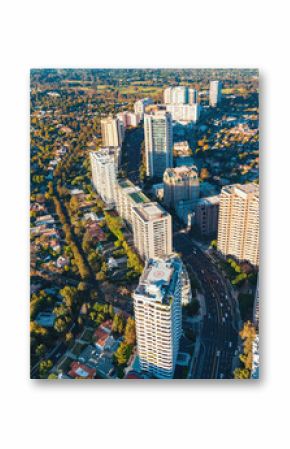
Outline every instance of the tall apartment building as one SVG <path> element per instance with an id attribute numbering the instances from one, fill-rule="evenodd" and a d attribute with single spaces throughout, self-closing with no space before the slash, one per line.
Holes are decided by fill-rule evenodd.
<path id="1" fill-rule="evenodd" d="M 173 142 L 172 121 L 170 113 L 162 110 L 156 110 L 144 115 L 144 126 L 145 148 L 146 172 L 147 176 L 152 177 L 162 178 L 164 171 L 169 167 L 173 167 Z"/>
<path id="2" fill-rule="evenodd" d="M 239 261 L 246 260 L 255 266 L 259 266 L 259 189 L 258 185 L 252 183 L 243 185 L 237 184 L 223 187 L 220 196 L 219 216 L 218 227 L 218 240 L 217 244 L 218 250 L 225 255 L 230 255 L 235 256 Z"/>
<path id="3" fill-rule="evenodd" d="M 191 104 L 197 103 L 197 92 L 195 89 L 189 88 L 185 86 L 177 86 L 175 87 L 169 87 L 164 90 L 164 103 L 167 104 L 183 105 L 187 104 Z"/>
<path id="4" fill-rule="evenodd" d="M 165 256 L 172 253 L 172 224 L 171 215 L 162 208 L 158 202 L 151 202 L 149 203 L 143 203 L 132 208 L 132 216 L 134 245 L 143 259 L 146 259 Z"/>
<path id="5" fill-rule="evenodd" d="M 188 94 L 188 99 L 189 104 L 193 104 L 198 103 L 198 93 L 196 89 L 190 88 L 189 87 Z"/>
<path id="6" fill-rule="evenodd" d="M 220 200 L 218 194 L 213 196 L 207 197 L 199 199 L 196 204 L 194 218 L 194 223 L 199 229 L 201 235 L 207 236 L 216 234 L 218 226 L 218 222 L 219 202 Z"/>
<path id="7" fill-rule="evenodd" d="M 119 120 L 123 125 L 124 129 L 128 128 L 129 127 L 137 127 L 140 121 L 140 115 L 133 112 L 128 111 L 124 111 L 117 114 L 118 121 Z"/>
<path id="8" fill-rule="evenodd" d="M 141 120 L 143 120 L 145 111 L 147 106 L 153 104 L 153 100 L 150 98 L 144 98 L 139 100 L 134 103 L 134 110 L 135 114 L 138 114 Z"/>
<path id="9" fill-rule="evenodd" d="M 95 188 L 97 192 L 105 203 L 110 207 L 113 207 L 115 203 L 115 186 L 118 166 L 116 153 L 118 153 L 119 148 L 103 148 L 96 152 L 90 152 L 90 158 L 92 173 L 92 181 Z"/>
<path id="10" fill-rule="evenodd" d="M 220 81 L 215 80 L 210 82 L 209 98 L 209 102 L 210 106 L 215 107 L 221 102 L 222 96 L 222 82 Z"/>
<path id="11" fill-rule="evenodd" d="M 180 338 L 182 331 L 182 308 L 181 304 L 182 292 L 182 264 L 179 258 L 171 257 L 148 260 L 139 281 L 139 284 L 133 294 L 135 319 L 136 325 L 137 348 L 141 370 L 156 378 L 163 378 L 168 379 L 173 378 L 178 354 Z"/>
<path id="12" fill-rule="evenodd" d="M 199 182 L 197 168 L 196 166 L 189 167 L 185 166 L 170 168 L 166 169 L 163 176 L 164 194 L 164 204 L 168 207 L 175 208 L 178 202 L 182 200 L 198 200 L 199 196 Z"/>
<path id="13" fill-rule="evenodd" d="M 125 130 L 123 123 L 117 118 L 109 116 L 101 120 L 101 126 L 102 142 L 105 147 L 119 147 L 122 143 L 124 138 Z"/>
<path id="14" fill-rule="evenodd" d="M 134 206 L 138 206 L 140 204 L 150 202 L 150 200 L 145 196 L 140 187 L 134 185 L 130 180 L 126 179 L 119 179 L 116 184 L 116 207 L 119 215 L 131 225 L 133 220 L 132 214 L 132 210 Z"/>
<path id="15" fill-rule="evenodd" d="M 183 122 L 187 123 L 191 122 L 195 123 L 199 120 L 200 114 L 200 106 L 197 102 L 196 104 L 189 105 L 191 104 L 170 104 L 166 105 L 166 110 L 171 113 L 173 122 L 174 121 Z"/>

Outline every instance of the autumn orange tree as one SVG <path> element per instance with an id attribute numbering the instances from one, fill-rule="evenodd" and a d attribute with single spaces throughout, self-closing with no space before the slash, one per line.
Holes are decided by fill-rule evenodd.
<path id="1" fill-rule="evenodd" d="M 246 379 L 250 378 L 253 360 L 253 353 L 252 349 L 253 347 L 253 343 L 256 337 L 256 330 L 254 325 L 248 320 L 244 325 L 242 329 L 239 334 L 243 342 L 243 354 L 240 355 L 240 360 L 244 366 L 241 368 L 236 368 L 234 372 L 234 379 Z"/>

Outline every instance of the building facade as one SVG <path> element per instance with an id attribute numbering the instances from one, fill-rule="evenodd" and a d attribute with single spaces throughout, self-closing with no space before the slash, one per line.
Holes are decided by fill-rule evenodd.
<path id="1" fill-rule="evenodd" d="M 218 238 L 217 247 L 220 252 L 225 255 L 231 255 L 236 257 L 240 261 L 246 260 L 255 266 L 259 266 L 259 186 L 253 183 L 243 185 L 237 184 L 223 187 L 220 196 L 219 216 L 218 225 Z"/>
<path id="2" fill-rule="evenodd" d="M 222 82 L 220 81 L 215 80 L 210 82 L 209 99 L 209 103 L 211 107 L 215 107 L 221 102 L 222 96 Z"/>
<path id="3" fill-rule="evenodd" d="M 166 110 L 171 113 L 173 122 L 174 121 L 188 123 L 193 122 L 191 123 L 195 123 L 199 120 L 200 114 L 200 106 L 197 102 L 196 104 L 189 105 L 191 104 L 170 104 L 166 105 Z"/>
<path id="4" fill-rule="evenodd" d="M 171 215 L 162 208 L 158 202 L 151 202 L 149 203 L 143 203 L 132 208 L 132 217 L 134 245 L 143 259 L 161 257 L 172 253 L 172 224 Z"/>
<path id="5" fill-rule="evenodd" d="M 134 110 L 135 114 L 139 115 L 141 121 L 142 120 L 143 120 L 146 107 L 153 104 L 153 100 L 150 98 L 144 98 L 139 100 L 134 103 Z"/>
<path id="6" fill-rule="evenodd" d="M 204 236 L 215 235 L 217 232 L 218 224 L 219 202 L 219 196 L 217 195 L 207 197 L 205 198 L 201 198 L 197 203 L 195 208 L 194 223 L 199 229 L 200 233 Z"/>
<path id="7" fill-rule="evenodd" d="M 164 90 L 164 103 L 167 104 L 183 105 L 188 104 L 193 105 L 191 104 L 197 103 L 197 92 L 195 89 L 189 88 L 185 86 L 177 86 L 173 87 L 169 87 Z"/>
<path id="8" fill-rule="evenodd" d="M 138 286 L 133 294 L 136 328 L 137 346 L 140 365 L 141 370 L 148 373 L 152 377 L 168 379 L 173 378 L 179 347 L 179 343 L 182 331 L 182 308 L 181 304 L 182 294 L 182 264 L 179 258 L 169 257 L 160 259 L 152 259 L 148 260 L 145 266 L 144 271 L 140 278 Z"/>
<path id="9" fill-rule="evenodd" d="M 118 148 L 114 149 L 110 148 L 103 148 L 96 152 L 90 152 L 90 158 L 92 174 L 92 181 L 93 185 L 97 192 L 108 207 L 113 207 L 115 204 L 115 189 L 117 174 L 118 166 L 116 152 Z"/>
<path id="10" fill-rule="evenodd" d="M 167 207 L 176 208 L 177 203 L 182 200 L 198 200 L 199 196 L 199 183 L 198 174 L 196 166 L 187 167 L 186 165 L 181 167 L 169 168 L 164 172 L 163 180 L 164 190 L 164 203 Z"/>
<path id="11" fill-rule="evenodd" d="M 146 172 L 147 176 L 151 177 L 162 178 L 166 168 L 173 166 L 173 142 L 172 121 L 171 114 L 168 112 L 160 110 L 156 110 L 144 115 L 144 127 L 145 149 Z"/>
<path id="12" fill-rule="evenodd" d="M 101 130 L 103 146 L 108 147 L 120 147 L 123 141 L 125 133 L 125 129 L 122 121 L 116 118 L 109 116 L 101 120 Z"/>
<path id="13" fill-rule="evenodd" d="M 126 179 L 119 179 L 116 184 L 116 207 L 119 214 L 124 220 L 132 226 L 133 217 L 132 216 L 132 211 L 133 207 L 143 203 L 147 203 L 151 201 L 145 196 L 140 187 L 134 185 L 130 180 Z"/>
<path id="14" fill-rule="evenodd" d="M 117 114 L 117 117 L 120 122 L 122 122 L 124 129 L 128 128 L 129 127 L 136 127 L 138 126 L 140 121 L 140 115 L 133 112 L 128 111 L 124 111 Z"/>

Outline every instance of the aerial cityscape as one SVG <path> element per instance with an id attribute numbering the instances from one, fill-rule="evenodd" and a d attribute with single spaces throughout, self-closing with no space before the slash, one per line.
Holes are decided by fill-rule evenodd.
<path id="1" fill-rule="evenodd" d="M 32 69 L 30 77 L 31 137 L 30 162 L 30 378 L 35 379 L 259 379 L 259 74 L 257 69 Z"/>

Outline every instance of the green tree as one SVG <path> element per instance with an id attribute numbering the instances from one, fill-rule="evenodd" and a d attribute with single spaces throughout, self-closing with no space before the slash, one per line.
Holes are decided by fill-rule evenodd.
<path id="1" fill-rule="evenodd" d="M 135 321 L 134 319 L 129 317 L 126 324 L 124 338 L 125 342 L 129 345 L 134 345 L 136 341 L 136 334 L 135 325 Z"/>
<path id="2" fill-rule="evenodd" d="M 109 306 L 108 312 L 111 318 L 114 318 L 114 313 L 115 315 L 114 309 L 111 303 Z"/>
<path id="3" fill-rule="evenodd" d="M 72 332 L 67 332 L 65 336 L 65 340 L 67 344 L 68 343 L 72 342 L 73 338 L 73 336 Z"/>
<path id="4" fill-rule="evenodd" d="M 102 271 L 101 271 L 97 273 L 96 276 L 96 280 L 99 281 L 104 281 L 106 278 L 106 276 L 104 272 Z"/>
<path id="5" fill-rule="evenodd" d="M 236 368 L 234 371 L 234 378 L 237 379 L 249 379 L 250 377 L 250 371 L 248 369 L 244 368 Z"/>
<path id="6" fill-rule="evenodd" d="M 77 289 L 74 287 L 69 286 L 65 286 L 61 291 L 60 289 L 60 294 L 62 295 L 64 304 L 68 307 L 72 307 L 74 306 L 77 299 Z"/>
<path id="7" fill-rule="evenodd" d="M 118 365 L 118 366 L 122 366 L 126 365 L 130 357 L 132 350 L 132 346 L 124 342 L 122 342 L 117 350 L 114 355 L 116 361 Z"/>
<path id="8" fill-rule="evenodd" d="M 47 349 L 45 345 L 43 344 L 39 344 L 36 348 L 35 352 L 38 357 L 40 357 L 44 355 Z"/>
<path id="9" fill-rule="evenodd" d="M 66 330 L 67 326 L 67 325 L 66 321 L 62 318 L 59 318 L 55 321 L 54 326 L 55 330 L 60 333 L 62 333 Z"/>
<path id="10" fill-rule="evenodd" d="M 40 378 L 47 378 L 47 375 L 48 373 L 51 369 L 53 365 L 52 361 L 49 359 L 48 359 L 40 362 L 39 367 L 39 372 Z"/>
<path id="11" fill-rule="evenodd" d="M 125 326 L 125 321 L 124 316 L 120 313 L 118 313 L 114 315 L 112 327 L 113 332 L 115 332 L 121 334 L 123 333 Z"/>

